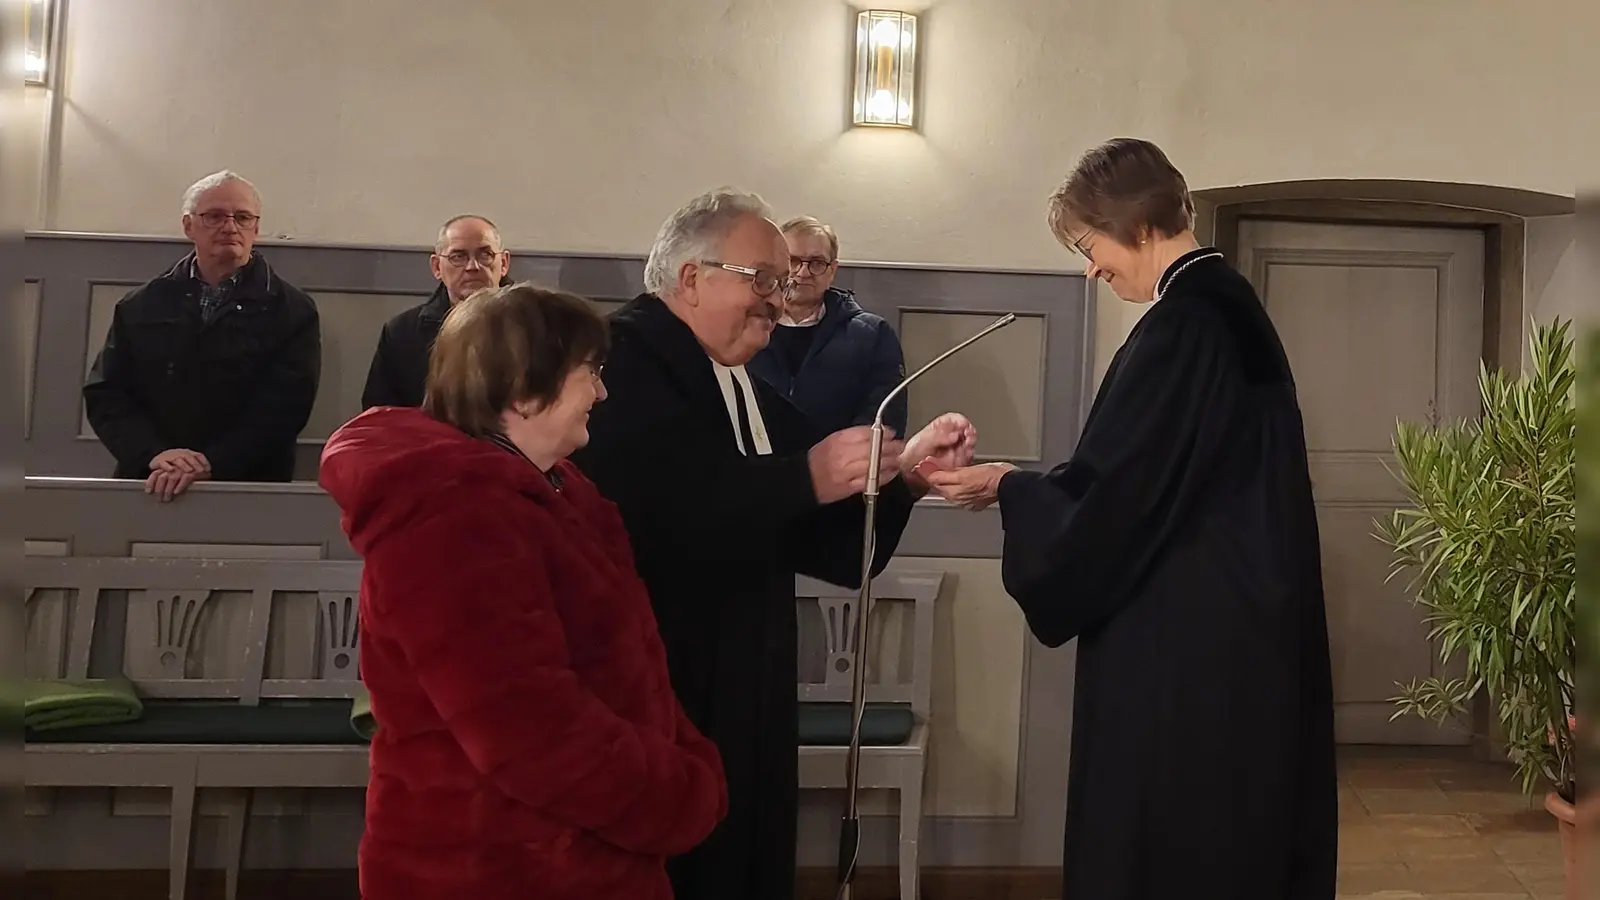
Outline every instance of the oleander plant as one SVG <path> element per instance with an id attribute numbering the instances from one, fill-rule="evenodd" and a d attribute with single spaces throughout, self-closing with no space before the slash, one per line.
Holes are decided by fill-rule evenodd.
<path id="1" fill-rule="evenodd" d="M 1398 473 L 1410 501 L 1378 524 L 1378 537 L 1395 552 L 1394 576 L 1408 575 L 1446 669 L 1464 662 L 1464 678 L 1425 678 L 1400 687 L 1395 716 L 1416 715 L 1442 722 L 1465 711 L 1474 698 L 1486 693 L 1500 721 L 1508 754 L 1517 767 L 1525 793 L 1533 793 L 1540 782 L 1570 803 L 1575 800 L 1575 691 L 1577 559 L 1577 395 L 1571 322 L 1533 326 L 1530 365 L 1521 373 L 1480 368 L 1481 416 L 1475 420 L 1440 423 L 1398 423 L 1394 442 Z"/>

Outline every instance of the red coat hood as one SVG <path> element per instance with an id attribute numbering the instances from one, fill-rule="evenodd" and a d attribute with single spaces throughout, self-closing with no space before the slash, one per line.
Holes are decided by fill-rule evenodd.
<path id="1" fill-rule="evenodd" d="M 471 499 L 487 502 L 514 492 L 540 497 L 552 491 L 546 479 L 532 466 L 493 443 L 476 439 L 416 408 L 381 407 L 365 411 L 337 430 L 326 442 L 320 461 L 319 483 L 341 508 L 344 530 L 356 552 L 365 557 L 372 544 L 419 515 L 430 514 L 436 500 L 449 496 L 456 504 Z"/>

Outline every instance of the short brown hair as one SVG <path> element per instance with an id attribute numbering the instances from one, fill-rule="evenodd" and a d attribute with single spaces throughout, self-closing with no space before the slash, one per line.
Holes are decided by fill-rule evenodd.
<path id="1" fill-rule="evenodd" d="M 502 431 L 501 415 L 515 403 L 532 401 L 542 407 L 556 401 L 571 370 L 583 364 L 602 364 L 609 345 L 608 324 L 586 299 L 573 294 L 544 289 L 527 282 L 479 290 L 450 309 L 431 350 L 423 409 L 433 417 L 477 438 Z"/>
<path id="2" fill-rule="evenodd" d="M 832 260 L 837 261 L 839 253 L 838 239 L 835 230 L 829 225 L 812 216 L 803 215 L 792 218 L 784 223 L 780 228 L 781 233 L 785 235 L 795 232 L 806 234 L 816 234 L 824 237 L 829 241 Z"/>
<path id="3" fill-rule="evenodd" d="M 1130 247 L 1153 231 L 1169 238 L 1192 229 L 1196 213 L 1185 179 L 1160 148 L 1146 140 L 1117 137 L 1084 153 L 1071 174 L 1050 198 L 1048 220 L 1052 232 L 1064 245 L 1072 242 L 1067 229 L 1077 226 L 1101 232 Z"/>

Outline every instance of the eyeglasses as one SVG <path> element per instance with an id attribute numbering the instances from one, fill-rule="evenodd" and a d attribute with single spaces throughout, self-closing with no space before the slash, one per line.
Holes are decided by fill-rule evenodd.
<path id="1" fill-rule="evenodd" d="M 1088 261 L 1092 263 L 1093 259 L 1088 249 L 1082 242 L 1088 238 L 1090 233 L 1086 232 L 1082 237 L 1069 240 L 1069 245 L 1071 249 Z"/>
<path id="2" fill-rule="evenodd" d="M 594 381 L 600 381 L 603 376 L 604 364 L 590 361 L 583 364 L 589 371 Z"/>
<path id="3" fill-rule="evenodd" d="M 782 277 L 772 273 L 753 268 L 709 260 L 702 260 L 701 265 L 711 266 L 748 277 L 757 296 L 765 298 L 770 296 L 781 289 L 786 293 L 794 288 L 793 278 Z"/>
<path id="4" fill-rule="evenodd" d="M 471 262 L 475 262 L 481 267 L 486 268 L 492 265 L 499 253 L 487 248 L 481 248 L 475 251 L 454 251 L 448 254 L 435 254 L 456 268 L 465 268 Z"/>
<path id="5" fill-rule="evenodd" d="M 218 228 L 231 219 L 239 229 L 246 230 L 256 225 L 261 217 L 247 212 L 240 212 L 230 213 L 222 211 L 209 211 L 198 214 L 198 218 L 209 228 Z"/>
<path id="6" fill-rule="evenodd" d="M 798 273 L 802 269 L 811 275 L 816 276 L 823 275 L 834 263 L 831 259 L 790 257 L 790 271 Z"/>

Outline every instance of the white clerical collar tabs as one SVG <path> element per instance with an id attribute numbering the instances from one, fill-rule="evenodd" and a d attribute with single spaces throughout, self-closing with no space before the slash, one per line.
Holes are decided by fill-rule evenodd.
<path id="1" fill-rule="evenodd" d="M 745 447 L 739 423 L 737 406 L 733 392 L 736 388 L 743 394 L 748 418 L 757 455 L 771 455 L 773 451 L 770 440 L 756 397 L 756 392 L 744 365 L 730 367 L 717 363 L 713 359 L 712 364 L 721 389 L 738 448 L 743 455 L 751 455 L 750 450 Z"/>

